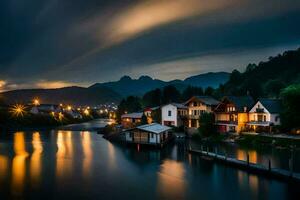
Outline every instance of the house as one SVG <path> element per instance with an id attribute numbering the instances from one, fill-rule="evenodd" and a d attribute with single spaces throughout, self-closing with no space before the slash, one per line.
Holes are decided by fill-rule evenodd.
<path id="1" fill-rule="evenodd" d="M 188 107 L 188 128 L 199 128 L 200 124 L 199 123 L 199 119 L 202 113 L 212 113 L 216 107 L 220 102 L 217 100 L 209 96 L 195 96 L 191 98 L 184 104 L 184 105 Z"/>
<path id="2" fill-rule="evenodd" d="M 162 125 L 179 127 L 180 126 L 185 125 L 186 120 L 184 119 L 187 117 L 188 113 L 188 107 L 182 104 L 176 103 L 171 103 L 161 107 L 161 115 Z"/>
<path id="3" fill-rule="evenodd" d="M 49 114 L 53 112 L 56 113 L 62 112 L 62 108 L 58 105 L 50 104 L 42 104 L 34 106 L 30 109 L 30 113 L 35 114 Z"/>
<path id="4" fill-rule="evenodd" d="M 247 123 L 249 130 L 259 132 L 271 132 L 271 130 L 272 126 L 276 126 L 281 124 L 280 119 L 281 106 L 281 102 L 277 99 L 272 99 L 260 98 L 262 99 L 258 99 L 254 106 L 253 106 L 249 112 L 249 122 Z"/>
<path id="5" fill-rule="evenodd" d="M 157 123 L 151 123 L 153 124 L 148 124 L 135 127 L 136 128 L 130 129 L 125 131 L 125 141 L 128 143 L 141 144 L 152 145 L 161 147 L 163 146 L 173 138 L 173 136 L 171 132 L 170 133 L 171 128 Z"/>
<path id="6" fill-rule="evenodd" d="M 140 122 L 141 124 L 142 115 L 143 117 L 143 112 L 135 112 L 137 113 L 133 113 L 123 114 L 121 117 L 121 123 L 123 127 L 127 129 L 128 128 L 132 128 L 139 124 Z"/>
<path id="7" fill-rule="evenodd" d="M 150 124 L 154 122 L 154 115 L 156 115 L 156 113 L 159 114 L 160 108 L 158 105 L 157 107 L 153 107 L 147 108 L 144 109 L 144 113 L 147 118 L 148 124 Z"/>
<path id="8" fill-rule="evenodd" d="M 249 96 L 227 96 L 229 97 L 224 97 L 222 100 L 215 109 L 214 111 L 215 115 L 215 121 L 218 131 L 222 133 L 229 132 L 240 132 L 245 129 L 249 120 L 249 116 L 248 112 L 252 107 L 254 103 L 254 100 Z"/>

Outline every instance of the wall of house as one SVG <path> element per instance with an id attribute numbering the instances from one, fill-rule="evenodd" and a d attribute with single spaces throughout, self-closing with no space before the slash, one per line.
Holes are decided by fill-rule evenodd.
<path id="1" fill-rule="evenodd" d="M 218 121 L 229 121 L 230 120 L 229 115 L 230 114 L 220 113 L 215 113 L 215 120 Z"/>
<path id="2" fill-rule="evenodd" d="M 150 135 L 149 139 L 149 143 L 155 143 L 153 144 L 157 143 L 158 140 L 159 142 L 159 139 L 157 139 L 159 135 L 153 133 L 149 133 Z"/>
<path id="3" fill-rule="evenodd" d="M 161 110 L 162 124 L 163 126 L 165 123 L 166 122 L 173 122 L 174 124 L 172 125 L 177 126 L 178 126 L 177 113 L 177 107 L 170 104 L 168 105 L 163 106 Z M 169 111 L 171 111 L 171 116 L 168 115 Z"/>
<path id="4" fill-rule="evenodd" d="M 280 114 L 271 114 L 270 117 L 270 122 L 271 122 L 275 125 L 281 125 Z"/>
<path id="5" fill-rule="evenodd" d="M 238 113 L 238 123 L 237 130 L 235 131 L 239 132 L 243 131 L 246 127 L 246 123 L 248 122 L 249 118 L 249 117 L 248 113 Z"/>
<path id="6" fill-rule="evenodd" d="M 133 140 L 131 136 L 130 132 L 126 132 L 125 134 L 125 138 L 127 142 L 128 141 L 132 142 Z"/>

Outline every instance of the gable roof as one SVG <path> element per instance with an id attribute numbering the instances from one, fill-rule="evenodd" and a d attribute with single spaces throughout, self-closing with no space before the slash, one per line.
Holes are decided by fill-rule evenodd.
<path id="1" fill-rule="evenodd" d="M 163 107 L 168 105 L 172 105 L 178 108 L 179 109 L 187 109 L 188 107 L 182 104 L 178 103 L 168 103 L 170 104 L 166 104 L 161 107 Z"/>
<path id="2" fill-rule="evenodd" d="M 122 118 L 132 118 L 137 119 L 142 118 L 143 114 L 143 112 L 135 112 L 137 113 L 132 113 L 124 114 L 120 117 Z"/>
<path id="3" fill-rule="evenodd" d="M 185 104 L 185 105 L 187 104 L 194 99 L 196 99 L 202 101 L 204 104 L 212 106 L 214 105 L 218 105 L 220 102 L 212 97 L 210 96 L 194 96 L 190 98 Z"/>
<path id="4" fill-rule="evenodd" d="M 276 99 L 269 99 L 265 98 L 261 98 L 256 102 L 260 102 L 270 113 L 280 113 L 281 111 L 281 104 L 280 100 Z"/>
<path id="5" fill-rule="evenodd" d="M 150 124 L 142 125 L 135 128 L 138 129 L 149 132 L 157 134 L 159 134 L 172 129 L 171 128 L 171 127 L 166 126 L 156 123 L 152 123 Z"/>
<path id="6" fill-rule="evenodd" d="M 255 102 L 254 101 L 252 97 L 248 96 L 227 96 L 222 100 L 226 99 L 224 100 L 228 99 L 227 100 L 232 103 L 236 106 L 237 111 L 242 111 L 242 112 L 244 111 L 244 107 L 247 107 L 248 110 L 253 106 Z"/>

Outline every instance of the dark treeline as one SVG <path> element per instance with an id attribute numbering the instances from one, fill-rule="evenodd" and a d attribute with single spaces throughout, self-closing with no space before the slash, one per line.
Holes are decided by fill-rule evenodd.
<path id="1" fill-rule="evenodd" d="M 281 90 L 287 87 L 292 84 L 300 83 L 300 49 L 293 51 L 287 51 L 274 57 L 269 57 L 269 60 L 265 62 L 260 62 L 258 65 L 254 64 L 249 64 L 246 68 L 246 70 L 242 73 L 235 69 L 231 74 L 229 81 L 223 85 L 218 88 L 220 95 L 244 95 L 248 93 L 255 98 L 262 97 L 269 97 L 273 98 L 280 97 Z"/>

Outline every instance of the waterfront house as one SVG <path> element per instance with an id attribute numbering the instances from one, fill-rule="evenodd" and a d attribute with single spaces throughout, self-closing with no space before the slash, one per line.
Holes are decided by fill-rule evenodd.
<path id="1" fill-rule="evenodd" d="M 188 107 L 188 128 L 192 129 L 196 129 L 199 128 L 200 124 L 199 123 L 200 116 L 204 113 L 212 113 L 216 107 L 220 102 L 212 97 L 208 96 L 194 96 L 188 100 L 184 105 Z"/>
<path id="2" fill-rule="evenodd" d="M 271 128 L 274 126 L 280 125 L 280 119 L 281 105 L 280 100 L 276 99 L 272 99 L 260 98 L 251 109 L 249 112 L 249 122 L 247 123 L 249 131 L 262 132 L 272 132 Z"/>
<path id="3" fill-rule="evenodd" d="M 127 128 L 132 128 L 136 126 L 140 123 L 141 123 L 142 115 L 143 117 L 143 112 L 135 112 L 137 113 L 133 113 L 123 114 L 121 117 L 121 123 L 124 128 L 129 129 Z"/>
<path id="4" fill-rule="evenodd" d="M 185 120 L 188 114 L 188 107 L 182 104 L 176 103 L 169 103 L 171 104 L 163 105 L 161 108 L 161 115 L 162 125 L 178 127 L 185 125 L 186 120 Z"/>
<path id="5" fill-rule="evenodd" d="M 222 100 L 215 109 L 214 111 L 215 115 L 215 121 L 218 131 L 222 133 L 229 132 L 234 132 L 234 133 L 238 132 L 238 133 L 246 129 L 247 124 L 249 121 L 249 110 L 251 109 L 254 104 L 254 100 L 249 96 L 227 96 L 222 99 Z"/>
<path id="6" fill-rule="evenodd" d="M 171 132 L 171 128 L 157 123 L 151 123 L 153 124 L 149 124 L 138 126 L 136 127 L 125 131 L 125 141 L 128 143 L 139 144 L 152 145 L 161 147 L 173 138 L 173 136 Z"/>

